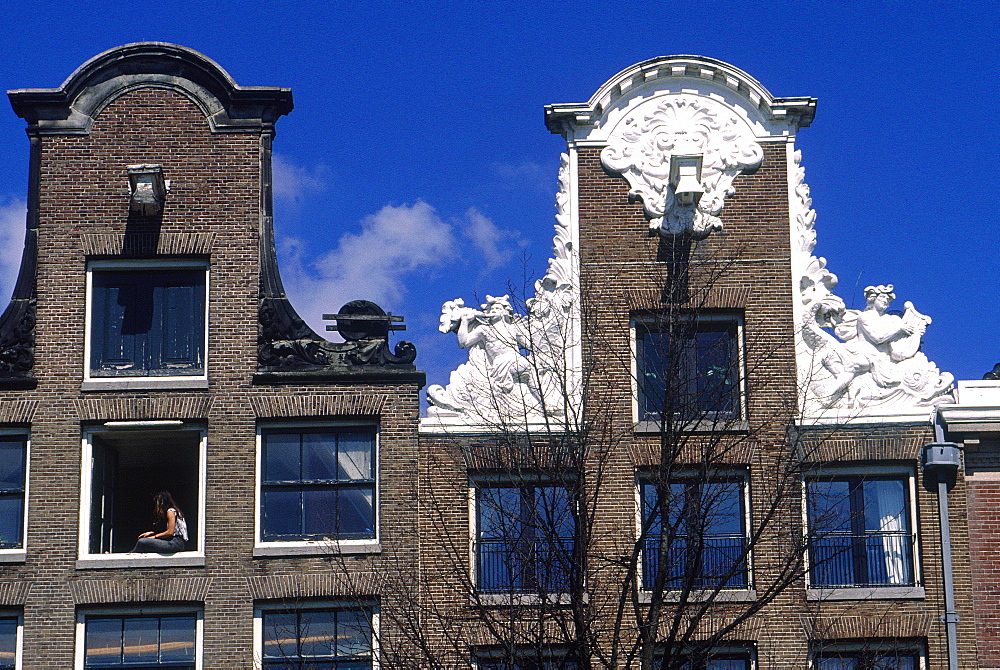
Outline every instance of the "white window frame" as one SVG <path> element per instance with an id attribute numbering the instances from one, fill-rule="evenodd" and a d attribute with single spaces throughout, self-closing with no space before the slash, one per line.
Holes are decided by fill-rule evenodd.
<path id="1" fill-rule="evenodd" d="M 338 609 L 347 610 L 366 610 L 371 612 L 372 634 L 372 664 L 373 670 L 377 670 L 381 667 L 380 660 L 380 610 L 378 604 L 375 600 L 347 600 L 324 599 L 320 600 L 275 601 L 254 603 L 253 624 L 253 670 L 261 670 L 263 666 L 263 612 L 268 611 L 279 611 L 290 612 L 304 610 Z"/>
<path id="2" fill-rule="evenodd" d="M 754 548 L 750 545 L 747 557 L 747 587 L 723 587 L 716 592 L 715 587 L 693 590 L 688 593 L 688 601 L 698 601 L 710 599 L 721 602 L 753 601 L 757 598 L 754 576 Z M 744 534 L 749 546 L 750 540 L 752 517 L 750 486 L 750 473 L 744 469 L 734 468 L 714 470 L 708 478 L 708 482 L 719 480 L 740 480 L 742 485 Z M 640 470 L 636 472 L 634 492 L 635 500 L 635 537 L 640 538 L 643 521 L 643 503 L 642 488 L 644 484 L 650 483 L 651 473 L 647 470 Z M 642 574 L 644 570 L 643 552 L 640 551 L 639 558 L 640 565 L 636 575 L 637 592 L 640 602 L 650 602 L 652 591 L 642 587 Z M 701 479 L 696 471 L 683 470 L 674 475 L 673 480 L 685 481 Z M 664 589 L 663 596 L 666 601 L 676 601 L 678 590 Z"/>
<path id="3" fill-rule="evenodd" d="M 209 344 L 210 264 L 207 259 L 110 259 L 88 261 L 86 275 L 86 296 L 85 333 L 82 390 L 118 390 L 163 388 L 180 389 L 208 389 L 208 373 L 210 357 Z M 165 270 L 203 269 L 205 273 L 203 371 L 202 375 L 113 377 L 92 377 L 91 370 L 92 311 L 93 303 L 93 276 L 95 271 L 131 271 L 145 269 L 143 268 Z"/>
<path id="4" fill-rule="evenodd" d="M 925 588 L 923 587 L 916 476 L 914 467 L 903 463 L 873 463 L 868 465 L 826 466 L 808 470 L 804 473 L 801 489 L 801 509 L 804 546 L 809 547 L 809 518 L 808 481 L 815 478 L 844 477 L 858 476 L 873 479 L 906 477 L 909 519 L 913 538 L 912 560 L 915 585 L 850 587 L 833 587 L 813 585 L 809 550 L 804 553 L 804 565 L 807 601 L 903 599 L 921 600 L 925 598 Z"/>
<path id="5" fill-rule="evenodd" d="M 203 424 L 189 424 L 179 421 L 116 421 L 84 428 L 82 439 L 80 502 L 77 569 L 127 567 L 201 567 L 205 566 L 206 508 L 207 430 Z M 92 479 L 93 437 L 109 432 L 106 424 L 113 423 L 126 431 L 130 425 L 136 429 L 174 428 L 179 432 L 198 433 L 198 485 L 199 491 L 197 549 L 192 551 L 182 551 L 166 556 L 158 554 L 124 553 L 95 554 L 89 552 Z"/>
<path id="6" fill-rule="evenodd" d="M 335 555 L 376 554 L 381 552 L 381 534 L 382 462 L 380 448 L 381 426 L 378 420 L 357 419 L 328 421 L 319 420 L 259 422 L 256 431 L 254 530 L 253 557 L 312 555 Z M 317 540 L 263 541 L 262 513 L 263 433 L 275 429 L 309 430 L 326 428 L 339 429 L 352 427 L 371 429 L 374 434 L 374 460 L 375 488 L 373 505 L 375 537 L 366 539 L 342 539 L 332 538 Z"/>
<path id="7" fill-rule="evenodd" d="M 525 476 L 510 476 L 502 474 L 492 474 L 469 477 L 468 498 L 469 536 L 468 553 L 468 575 L 473 591 L 469 598 L 474 602 L 486 605 L 527 605 L 540 604 L 539 594 L 529 592 L 485 593 L 479 591 L 477 546 L 479 521 L 477 491 L 482 488 L 518 486 L 544 487 L 548 486 L 559 487 L 559 483 L 549 478 Z M 550 593 L 547 598 L 553 604 L 571 604 L 571 593 Z"/>
<path id="8" fill-rule="evenodd" d="M 28 541 L 28 524 L 30 467 L 31 459 L 31 434 L 29 429 L 10 427 L 12 428 L 0 428 L 0 435 L 7 436 L 9 435 L 23 437 L 25 442 L 24 498 L 22 516 L 22 541 L 20 547 L 0 549 L 0 564 L 9 563 L 22 563 L 26 560 Z"/>
<path id="9" fill-rule="evenodd" d="M 74 666 L 75 670 L 83 670 L 85 666 L 86 638 L 86 620 L 88 616 L 103 616 L 138 617 L 149 615 L 154 616 L 176 614 L 195 615 L 195 670 L 203 670 L 203 635 L 204 611 L 203 607 L 191 607 L 164 605 L 146 605 L 140 604 L 133 607 L 121 607 L 103 606 L 82 608 L 78 609 L 76 619 L 75 653 Z"/>
<path id="10" fill-rule="evenodd" d="M 719 321 L 736 323 L 737 353 L 739 377 L 739 411 L 735 417 L 722 417 L 717 421 L 705 419 L 689 428 L 694 431 L 738 430 L 744 428 L 747 421 L 746 365 L 745 356 L 745 318 L 742 312 L 734 310 L 713 310 L 700 313 L 693 313 L 690 318 L 697 322 Z M 644 419 L 641 414 L 642 394 L 642 385 L 639 378 L 637 326 L 656 323 L 656 316 L 644 314 L 631 316 L 629 329 L 630 347 L 630 370 L 632 421 L 636 432 L 661 433 L 661 422 L 657 420 Z"/>
<path id="11" fill-rule="evenodd" d="M 910 640 L 898 640 L 878 638 L 874 638 L 866 643 L 860 643 L 849 641 L 840 642 L 834 641 L 826 644 L 820 649 L 811 649 L 809 657 L 809 669 L 817 668 L 817 656 L 822 653 L 833 652 L 841 652 L 854 653 L 868 651 L 879 651 L 880 648 L 890 652 L 899 652 L 912 653 L 918 655 L 918 670 L 927 670 L 927 654 L 926 645 Z"/>
<path id="12" fill-rule="evenodd" d="M 10 609 L 0 609 L 0 617 L 5 618 L 16 618 L 17 622 L 16 626 L 15 665 L 15 670 L 21 670 L 23 661 L 23 624 L 24 620 L 22 611 Z"/>

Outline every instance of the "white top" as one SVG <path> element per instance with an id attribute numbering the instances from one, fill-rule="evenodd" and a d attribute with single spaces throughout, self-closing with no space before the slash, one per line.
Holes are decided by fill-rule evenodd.
<path id="1" fill-rule="evenodd" d="M 188 531 L 186 521 L 177 511 L 175 508 L 169 508 L 168 511 L 173 511 L 175 515 L 174 536 L 182 536 L 186 542 L 188 539 Z"/>

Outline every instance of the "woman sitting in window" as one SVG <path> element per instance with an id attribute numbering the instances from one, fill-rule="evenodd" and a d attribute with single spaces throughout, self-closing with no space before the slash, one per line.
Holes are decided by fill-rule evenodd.
<path id="1" fill-rule="evenodd" d="M 166 529 L 162 531 L 147 531 L 139 535 L 139 539 L 132 551 L 136 553 L 174 553 L 184 550 L 188 535 L 187 526 L 183 513 L 168 491 L 162 491 L 154 495 L 154 527 L 166 522 Z"/>

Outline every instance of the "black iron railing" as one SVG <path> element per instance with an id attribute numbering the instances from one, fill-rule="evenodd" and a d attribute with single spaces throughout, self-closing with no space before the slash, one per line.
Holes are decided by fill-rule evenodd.
<path id="1" fill-rule="evenodd" d="M 572 538 L 547 538 L 543 540 L 532 541 L 514 540 L 480 540 L 476 545 L 478 589 L 482 592 L 519 592 L 564 593 L 569 591 L 572 584 L 574 542 Z"/>
<path id="2" fill-rule="evenodd" d="M 911 534 L 904 532 L 874 532 L 862 535 L 832 534 L 810 538 L 810 571 L 811 583 L 815 586 L 834 586 L 843 587 L 866 586 L 915 586 L 913 559 L 914 538 Z"/>
<path id="3" fill-rule="evenodd" d="M 748 583 L 748 573 L 746 559 L 746 538 L 741 535 L 706 537 L 696 543 L 687 538 L 675 538 L 666 549 L 666 563 L 663 567 L 666 571 L 664 586 L 668 589 L 678 589 L 689 583 L 692 588 L 710 588 L 719 586 L 733 588 L 746 587 Z M 660 564 L 661 539 L 658 535 L 646 539 L 643 554 L 643 588 L 652 589 Z"/>

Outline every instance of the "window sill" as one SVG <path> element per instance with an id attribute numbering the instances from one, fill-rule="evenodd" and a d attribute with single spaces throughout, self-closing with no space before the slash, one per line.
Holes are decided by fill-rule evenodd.
<path id="1" fill-rule="evenodd" d="M 744 419 L 721 419 L 715 420 L 707 419 L 699 421 L 681 422 L 677 429 L 681 432 L 688 433 L 740 433 L 749 431 L 749 422 Z M 663 434 L 662 423 L 656 420 L 636 421 L 633 430 L 635 434 Z"/>
<path id="2" fill-rule="evenodd" d="M 123 377 L 117 378 L 86 379 L 82 382 L 81 391 L 99 391 L 104 390 L 111 391 L 134 390 L 179 389 L 209 389 L 209 382 L 207 378 L 197 377 L 190 378 L 186 377 Z"/>
<path id="3" fill-rule="evenodd" d="M 700 589 L 688 591 L 686 602 L 718 602 L 722 603 L 733 602 L 751 602 L 757 600 L 757 593 L 755 589 L 743 588 L 731 588 L 717 591 L 710 589 Z M 663 593 L 663 601 L 670 603 L 680 602 L 681 591 L 670 590 Z M 649 604 L 652 599 L 652 593 L 647 590 L 639 590 L 638 601 L 643 604 Z"/>
<path id="4" fill-rule="evenodd" d="M 26 550 L 22 548 L 20 549 L 6 549 L 0 550 L 0 563 L 24 563 L 26 560 Z"/>
<path id="5" fill-rule="evenodd" d="M 175 554 L 152 554 L 124 553 L 89 555 L 82 557 L 76 561 L 76 569 L 138 568 L 143 567 L 205 567 L 205 555 L 199 552 L 179 552 Z"/>
<path id="6" fill-rule="evenodd" d="M 530 606 L 544 604 L 567 606 L 572 604 L 572 595 L 568 593 L 542 595 L 530 593 L 475 593 L 470 598 L 470 604 L 474 606 Z M 583 598 L 584 603 L 589 602 L 589 597 L 585 594 Z"/>
<path id="7" fill-rule="evenodd" d="M 253 557 L 278 557 L 301 556 L 341 555 L 364 554 L 379 554 L 382 550 L 380 542 L 376 540 L 350 541 L 328 540 L 330 541 L 306 542 L 286 542 L 260 543 L 254 546 L 252 553 Z"/>
<path id="8" fill-rule="evenodd" d="M 905 599 L 916 600 L 925 598 L 925 589 L 921 586 L 891 586 L 889 587 L 856 587 L 834 588 L 819 588 L 813 587 L 807 588 L 807 601 L 863 600 L 901 600 Z"/>

